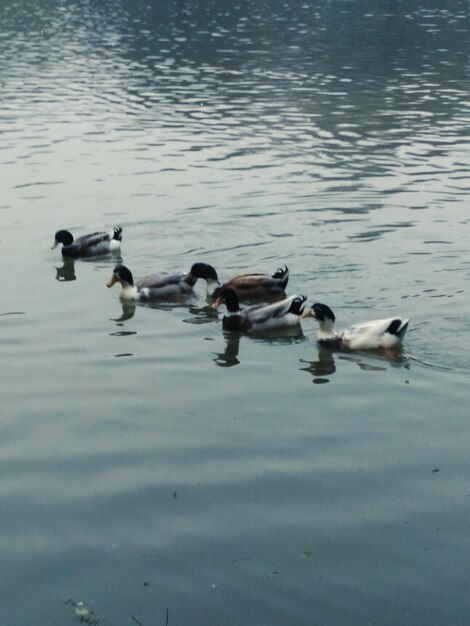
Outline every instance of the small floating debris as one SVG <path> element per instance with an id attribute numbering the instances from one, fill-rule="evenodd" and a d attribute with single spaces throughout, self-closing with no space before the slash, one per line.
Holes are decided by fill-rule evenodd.
<path id="1" fill-rule="evenodd" d="M 89 626 L 96 626 L 100 624 L 100 620 L 94 616 L 94 612 L 86 607 L 83 602 L 76 602 L 71 598 L 70 598 L 63 603 L 73 605 L 75 614 L 79 619 L 80 624 L 86 624 Z"/>
<path id="2" fill-rule="evenodd" d="M 85 617 L 89 615 L 90 614 L 90 610 L 85 606 L 83 602 L 77 602 L 75 606 L 75 614 L 80 617 Z"/>

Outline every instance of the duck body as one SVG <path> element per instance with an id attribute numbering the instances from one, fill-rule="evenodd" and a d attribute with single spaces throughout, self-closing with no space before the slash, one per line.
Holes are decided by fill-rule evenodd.
<path id="1" fill-rule="evenodd" d="M 116 227 L 106 232 L 97 232 L 85 235 L 75 239 L 69 231 L 65 230 L 60 230 L 56 232 L 53 247 L 53 249 L 62 243 L 62 256 L 67 257 L 75 258 L 96 256 L 106 254 L 120 249 L 122 237 L 122 227 Z"/>
<path id="2" fill-rule="evenodd" d="M 303 295 L 294 295 L 280 301 L 266 305 L 253 305 L 240 311 L 238 295 L 231 287 L 222 287 L 212 307 L 217 309 L 223 301 L 228 309 L 223 318 L 223 327 L 228 330 L 248 333 L 278 329 L 284 327 L 291 327 L 300 324 L 300 317 L 303 312 L 307 297 Z"/>
<path id="3" fill-rule="evenodd" d="M 206 292 L 208 297 L 217 297 L 221 290 L 225 288 L 232 288 L 240 299 L 252 299 L 269 298 L 275 296 L 285 296 L 285 289 L 287 285 L 289 277 L 289 271 L 287 266 L 278 269 L 275 273 L 271 275 L 260 273 L 247 273 L 236 276 L 221 285 L 216 270 L 210 265 L 203 263 L 195 263 L 191 269 L 191 273 L 199 278 L 206 279 Z"/>
<path id="4" fill-rule="evenodd" d="M 317 303 L 303 313 L 302 318 L 312 317 L 319 322 L 319 329 L 317 335 L 318 342 L 329 347 L 340 350 L 367 350 L 392 349 L 400 346 L 408 328 L 409 320 L 397 317 L 375 320 L 358 324 L 339 332 L 334 331 L 335 317 L 333 311 L 326 305 Z"/>
<path id="5" fill-rule="evenodd" d="M 139 278 L 134 281 L 131 271 L 124 265 L 116 265 L 110 278 L 107 283 L 108 288 L 112 287 L 115 283 L 119 282 L 121 286 L 120 299 L 127 301 L 146 301 L 157 300 L 163 298 L 189 294 L 197 280 L 191 273 L 177 273 L 171 274 L 165 273 L 161 273 L 149 275 Z"/>

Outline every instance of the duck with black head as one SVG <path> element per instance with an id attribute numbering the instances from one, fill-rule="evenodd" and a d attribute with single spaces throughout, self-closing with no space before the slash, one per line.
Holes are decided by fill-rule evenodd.
<path id="1" fill-rule="evenodd" d="M 240 309 L 238 296 L 232 288 L 224 287 L 219 292 L 211 308 L 217 308 L 224 302 L 228 311 L 223 318 L 223 325 L 225 329 L 249 333 L 253 332 L 271 330 L 300 325 L 300 317 L 303 312 L 305 303 L 308 298 L 304 295 L 293 295 L 283 300 L 270 304 L 254 305 L 244 309 Z"/>
<path id="2" fill-rule="evenodd" d="M 409 319 L 397 317 L 375 320 L 358 324 L 339 332 L 335 331 L 335 315 L 329 306 L 319 303 L 315 303 L 302 314 L 302 318 L 312 317 L 318 321 L 319 325 L 317 336 L 319 343 L 341 350 L 371 350 L 396 348 L 401 345 L 409 324 Z"/>
<path id="3" fill-rule="evenodd" d="M 216 297 L 223 288 L 232 288 L 240 299 L 259 299 L 263 298 L 270 299 L 285 296 L 285 291 L 289 278 L 289 271 L 287 267 L 277 269 L 272 275 L 254 272 L 241 274 L 234 277 L 222 284 L 219 281 L 217 272 L 211 265 L 204 263 L 197 263 L 192 266 L 191 271 L 193 275 L 206 281 L 206 292 L 208 297 Z"/>
<path id="4" fill-rule="evenodd" d="M 147 301 L 156 300 L 167 297 L 171 297 L 190 294 L 197 278 L 190 273 L 177 273 L 171 274 L 165 273 L 161 273 L 144 276 L 134 281 L 132 273 L 126 266 L 119 264 L 114 267 L 113 273 L 107 283 L 108 288 L 112 287 L 115 283 L 120 283 L 121 287 L 120 296 L 121 300 L 136 301 Z"/>
<path id="5" fill-rule="evenodd" d="M 106 232 L 96 232 L 79 237 L 75 240 L 72 234 L 67 230 L 60 230 L 55 233 L 54 243 L 52 249 L 62 244 L 61 252 L 64 257 L 70 257 L 74 258 L 87 257 L 102 255 L 117 251 L 120 249 L 122 237 L 122 227 L 116 227 Z"/>

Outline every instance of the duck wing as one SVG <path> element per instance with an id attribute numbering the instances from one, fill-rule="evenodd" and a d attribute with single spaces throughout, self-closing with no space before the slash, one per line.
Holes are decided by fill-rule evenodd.
<path id="1" fill-rule="evenodd" d="M 90 251 L 95 251 L 100 249 L 100 247 L 107 246 L 110 240 L 110 233 L 106 232 L 97 232 L 89 234 L 76 238 L 69 248 L 73 248 L 78 254 L 83 254 L 85 255 L 90 253 Z"/>
<path id="2" fill-rule="evenodd" d="M 99 243 L 102 241 L 109 240 L 110 236 L 110 232 L 100 231 L 101 232 L 96 232 L 84 235 L 79 237 L 74 240 L 74 243 L 82 245 L 84 244 L 91 245 L 89 244 Z"/>
<path id="3" fill-rule="evenodd" d="M 176 286 L 180 284 L 184 278 L 185 275 L 181 273 L 170 274 L 162 272 L 163 273 L 158 273 L 144 276 L 139 278 L 134 282 L 139 289 L 144 288 L 155 289 L 164 288 L 171 285 Z"/>
<path id="4" fill-rule="evenodd" d="M 281 321 L 290 314 L 299 318 L 304 308 L 307 297 L 304 295 L 294 295 L 275 303 L 266 305 L 257 305 L 247 308 L 242 311 L 242 315 L 248 318 L 255 325 L 260 325 L 268 323 L 270 321 L 276 322 Z"/>
<path id="5" fill-rule="evenodd" d="M 145 276 L 140 278 L 135 281 L 136 286 L 142 298 L 149 299 L 156 299 L 161 297 L 172 296 L 189 293 L 197 280 L 192 274 L 174 273 L 175 274 L 160 273 Z"/>

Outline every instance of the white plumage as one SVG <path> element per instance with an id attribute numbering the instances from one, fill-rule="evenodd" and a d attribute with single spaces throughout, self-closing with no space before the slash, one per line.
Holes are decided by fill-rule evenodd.
<path id="1" fill-rule="evenodd" d="M 319 342 L 338 349 L 351 350 L 363 350 L 386 349 L 398 347 L 402 342 L 408 327 L 409 320 L 398 317 L 376 320 L 358 324 L 339 332 L 334 331 L 335 317 L 333 311 L 326 305 L 317 303 L 303 313 L 302 318 L 312 317 L 318 321 L 319 327 L 317 338 Z"/>

